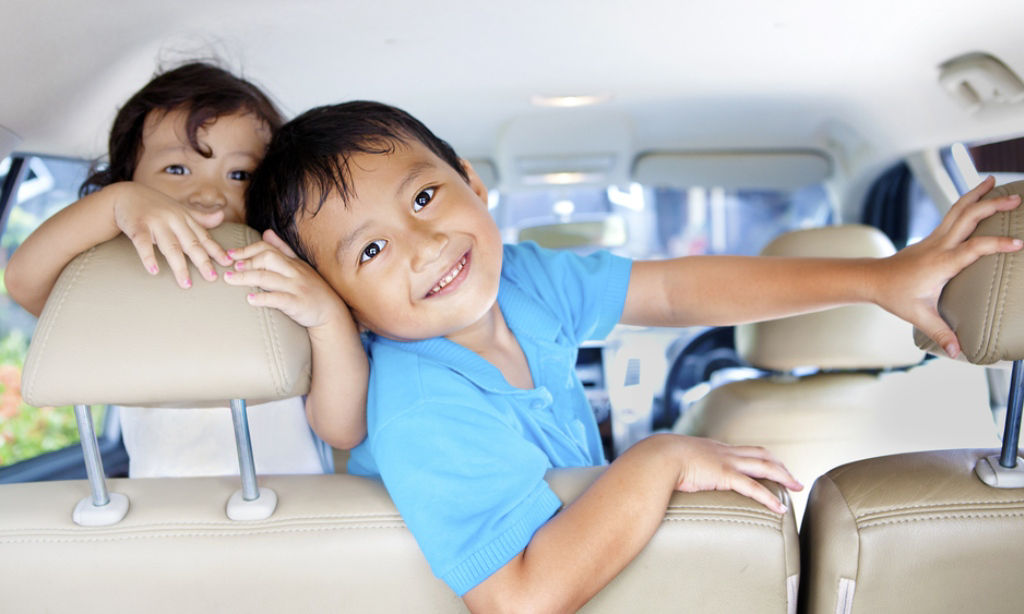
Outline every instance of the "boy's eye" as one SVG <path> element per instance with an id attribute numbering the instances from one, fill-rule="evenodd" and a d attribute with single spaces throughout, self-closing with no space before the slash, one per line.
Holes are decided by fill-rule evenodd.
<path id="1" fill-rule="evenodd" d="M 239 181 L 250 181 L 252 174 L 250 171 L 242 170 L 233 170 L 228 173 L 228 178 L 232 180 Z"/>
<path id="2" fill-rule="evenodd" d="M 377 256 L 387 244 L 387 240 L 375 240 L 365 247 L 360 256 L 360 264 L 367 262 Z"/>
<path id="3" fill-rule="evenodd" d="M 435 194 L 436 188 L 428 188 L 419 192 L 414 199 L 413 208 L 414 212 L 418 212 L 428 204 L 429 204 Z"/>
<path id="4" fill-rule="evenodd" d="M 164 172 L 168 174 L 177 175 L 186 175 L 190 173 L 189 169 L 182 165 L 174 164 L 175 165 L 170 165 L 164 168 Z"/>

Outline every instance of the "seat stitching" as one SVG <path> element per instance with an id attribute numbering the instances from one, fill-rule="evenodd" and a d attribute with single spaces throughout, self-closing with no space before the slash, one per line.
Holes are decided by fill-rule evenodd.
<path id="1" fill-rule="evenodd" d="M 987 519 L 1024 517 L 1024 511 L 1012 513 L 978 513 L 970 514 L 960 513 L 936 514 L 922 517 L 880 520 L 858 523 L 858 528 L 863 529 L 888 525 L 903 524 L 939 520 L 957 520 L 971 518 Z"/>

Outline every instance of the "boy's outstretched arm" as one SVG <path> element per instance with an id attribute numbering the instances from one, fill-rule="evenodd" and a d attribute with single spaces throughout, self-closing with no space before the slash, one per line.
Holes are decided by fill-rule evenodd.
<path id="1" fill-rule="evenodd" d="M 265 291 L 248 295 L 250 304 L 278 309 L 306 328 L 310 338 L 312 353 L 312 378 L 305 405 L 307 418 L 314 431 L 331 446 L 342 449 L 351 449 L 360 443 L 366 436 L 366 400 L 369 363 L 355 323 L 346 305 L 312 268 L 296 256 L 289 246 L 270 229 L 263 233 L 264 240 L 229 252 L 235 263 L 236 272 L 225 272 L 225 279 L 229 284 L 256 286 Z"/>
<path id="2" fill-rule="evenodd" d="M 766 450 L 756 447 L 731 446 L 710 440 L 661 433 L 642 440 L 613 462 L 605 473 L 573 503 L 553 517 L 535 533 L 525 550 L 496 572 L 464 595 L 464 601 L 473 612 L 553 612 L 576 611 L 615 577 L 646 545 L 659 525 L 673 491 L 733 490 L 757 500 L 776 512 L 783 513 L 786 509 L 771 492 L 752 478 L 768 478 L 796 490 L 803 488 Z"/>
<path id="3" fill-rule="evenodd" d="M 63 268 L 79 254 L 124 232 L 133 242 L 143 264 L 151 274 L 158 271 L 153 245 L 164 254 L 180 286 L 190 286 L 186 256 L 194 262 L 207 279 L 216 279 L 216 273 L 211 263 L 211 257 L 226 266 L 231 263 L 223 249 L 205 231 L 223 221 L 223 213 L 204 214 L 192 213 L 162 193 L 134 182 L 120 182 L 88 195 L 66 207 L 40 225 L 12 255 L 5 273 L 5 284 L 12 298 L 33 315 L 39 315 Z"/>
<path id="4" fill-rule="evenodd" d="M 634 263 L 622 321 L 629 324 L 683 326 L 692 325 L 727 325 L 777 318 L 857 302 L 873 302 L 922 329 L 953 357 L 960 351 L 956 337 L 937 312 L 938 299 L 944 285 L 961 270 L 984 255 L 1021 249 L 1021 241 L 1005 237 L 968 237 L 980 221 L 998 211 L 1011 210 L 1020 204 L 1019 196 L 983 199 L 995 183 L 991 177 L 958 200 L 930 236 L 888 258 L 792 258 L 717 256 L 694 257 Z"/>

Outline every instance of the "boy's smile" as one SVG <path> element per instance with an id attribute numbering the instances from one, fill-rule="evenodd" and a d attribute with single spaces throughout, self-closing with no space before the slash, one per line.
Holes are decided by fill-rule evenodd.
<path id="1" fill-rule="evenodd" d="M 301 215 L 296 226 L 319 272 L 348 305 L 358 323 L 382 336 L 399 340 L 415 340 L 444 336 L 471 346 L 476 330 L 486 335 L 496 304 L 502 257 L 500 232 L 487 210 L 486 189 L 467 163 L 469 184 L 456 171 L 416 140 L 397 144 L 389 154 L 353 154 L 348 161 L 351 195 L 347 202 L 333 192 L 316 215 Z"/>

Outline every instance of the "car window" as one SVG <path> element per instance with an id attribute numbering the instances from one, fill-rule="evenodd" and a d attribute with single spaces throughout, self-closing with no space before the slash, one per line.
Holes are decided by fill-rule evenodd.
<path id="1" fill-rule="evenodd" d="M 20 392 L 20 379 L 28 344 L 37 320 L 13 301 L 7 293 L 5 284 L 0 283 L 0 467 L 5 466 L 74 444 L 79 440 L 72 407 L 31 407 L 22 400 Z M 0 162 L 0 184 L 10 189 L 3 215 L 3 227 L 0 236 L 0 281 L 11 254 L 32 231 L 47 218 L 77 199 L 77 191 L 88 170 L 88 163 L 81 160 L 33 156 L 7 158 Z M 104 420 L 104 408 L 93 407 L 93 418 L 101 433 Z M 87 350 L 83 350 L 83 361 L 87 356 Z"/>
<path id="2" fill-rule="evenodd" d="M 537 237 L 552 237 L 551 247 L 566 247 L 553 233 L 539 234 L 530 231 L 564 225 L 572 229 L 567 232 L 579 237 L 581 252 L 603 246 L 630 258 L 658 258 L 700 254 L 757 254 L 769 241 L 785 231 L 834 224 L 834 205 L 823 185 L 816 184 L 793 190 L 761 190 L 695 186 L 687 189 L 633 185 L 625 189 L 607 187 L 537 190 L 500 194 L 497 206 L 492 211 L 508 242 Z"/>

